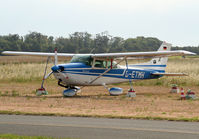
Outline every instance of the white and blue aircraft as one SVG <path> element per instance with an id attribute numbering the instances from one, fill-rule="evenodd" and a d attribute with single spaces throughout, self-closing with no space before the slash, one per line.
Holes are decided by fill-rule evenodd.
<path id="1" fill-rule="evenodd" d="M 194 55 L 195 53 L 183 50 L 171 51 L 171 44 L 163 42 L 158 51 L 144 52 L 137 52 L 115 53 L 111 53 L 89 54 L 79 54 L 57 53 L 56 49 L 54 53 L 29 52 L 4 51 L 3 54 L 8 55 L 22 55 L 45 56 L 49 56 L 47 57 L 54 56 L 55 58 L 55 65 L 51 69 L 52 71 L 46 76 L 46 68 L 45 71 L 44 78 L 41 86 L 40 91 L 46 91 L 43 87 L 44 79 L 47 79 L 52 73 L 58 81 L 58 85 L 67 89 L 63 91 L 63 96 L 74 96 L 81 89 L 76 86 L 97 86 L 102 85 L 106 87 L 111 95 L 118 95 L 123 93 L 122 88 L 114 87 L 109 89 L 106 85 L 110 84 L 126 82 L 130 82 L 131 86 L 131 89 L 133 89 L 132 85 L 132 81 L 150 79 L 155 79 L 159 78 L 163 76 L 184 76 L 187 74 L 181 73 L 166 73 L 165 70 L 168 59 L 168 56 L 175 56 Z M 136 59 L 153 58 L 149 62 L 131 65 L 128 64 L 128 59 L 130 58 Z M 72 57 L 70 63 L 62 64 L 57 64 L 57 57 Z M 118 65 L 125 60 L 126 66 Z M 118 62 L 114 61 L 119 58 Z"/>

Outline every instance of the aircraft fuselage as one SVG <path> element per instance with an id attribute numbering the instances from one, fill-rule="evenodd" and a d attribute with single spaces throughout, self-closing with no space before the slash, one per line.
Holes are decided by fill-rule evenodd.
<path id="1" fill-rule="evenodd" d="M 57 80 L 61 80 L 62 82 L 63 83 L 67 85 L 78 85 L 82 86 L 95 85 L 109 84 L 118 83 L 127 82 L 130 80 L 128 79 L 136 80 L 151 79 L 155 79 L 160 77 L 162 77 L 158 75 L 156 76 L 151 74 L 155 72 L 160 72 L 160 71 L 149 69 L 136 68 L 123 66 L 120 66 L 120 68 L 114 68 L 109 71 L 101 77 L 92 83 L 89 83 L 93 80 L 99 76 L 107 70 L 109 69 L 104 68 L 93 68 L 82 63 L 70 63 L 66 64 L 62 64 L 55 66 L 57 67 L 52 67 L 52 70 L 54 70 L 53 74 Z M 56 72 L 59 68 L 61 69 L 60 72 Z M 62 75 L 64 74 L 65 76 Z"/>

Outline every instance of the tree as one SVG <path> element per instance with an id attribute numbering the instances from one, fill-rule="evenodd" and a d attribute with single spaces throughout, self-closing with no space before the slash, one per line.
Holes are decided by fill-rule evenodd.
<path id="1" fill-rule="evenodd" d="M 25 35 L 24 40 L 25 45 L 25 49 L 27 49 L 29 51 L 47 51 L 48 47 L 49 47 L 48 44 L 48 36 L 44 35 L 40 34 L 42 33 L 33 32 L 28 33 L 30 34 Z"/>
<path id="2" fill-rule="evenodd" d="M 103 32 L 95 35 L 95 37 L 94 37 L 90 34 L 86 32 L 76 32 L 72 34 L 69 35 L 69 37 L 61 37 L 54 39 L 54 37 L 52 36 L 43 35 L 43 34 L 36 32 L 31 32 L 24 36 L 20 36 L 17 34 L 12 34 L 1 36 L 0 37 L 0 52 L 9 50 L 12 51 L 24 51 L 53 52 L 55 47 L 59 48 L 58 49 L 58 52 L 69 53 L 91 53 L 123 52 L 127 52 L 150 51 L 156 51 L 162 43 L 159 39 L 151 37 L 146 38 L 142 36 L 139 36 L 135 38 L 132 38 L 124 39 L 120 37 L 114 37 L 108 34 L 108 32 Z M 180 49 L 190 51 L 199 54 L 199 46 L 197 47 L 185 46 L 187 47 L 172 47 L 173 50 L 178 50 Z"/>

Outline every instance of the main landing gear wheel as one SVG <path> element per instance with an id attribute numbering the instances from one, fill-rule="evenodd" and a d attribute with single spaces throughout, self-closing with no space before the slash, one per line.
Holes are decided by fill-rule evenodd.
<path id="1" fill-rule="evenodd" d="M 70 97 L 74 96 L 79 92 L 81 91 L 79 87 L 69 87 L 69 88 L 63 91 L 63 96 L 66 97 Z"/>

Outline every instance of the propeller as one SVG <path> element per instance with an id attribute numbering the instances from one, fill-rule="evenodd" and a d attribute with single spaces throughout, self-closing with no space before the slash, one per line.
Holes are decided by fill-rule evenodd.
<path id="1" fill-rule="evenodd" d="M 41 86 L 41 88 L 43 88 L 44 80 L 52 74 L 53 73 L 49 73 L 46 78 L 46 75 L 47 67 L 50 57 L 48 57 L 47 60 L 46 64 L 43 78 Z"/>
<path id="2" fill-rule="evenodd" d="M 58 60 L 57 52 L 57 48 L 55 48 L 54 54 L 55 52 L 54 59 L 54 65 L 51 69 L 52 71 L 46 75 L 47 68 L 48 62 L 49 64 L 50 57 L 47 58 L 46 65 L 45 67 L 43 79 L 41 84 L 41 88 L 37 89 L 36 92 L 37 95 L 46 95 L 49 93 L 45 90 L 44 85 L 44 81 L 49 77 L 53 74 L 51 73 L 58 72 L 63 78 L 67 78 L 67 76 L 61 71 L 64 71 L 64 67 L 62 66 L 57 66 Z"/>
<path id="3" fill-rule="evenodd" d="M 53 68 L 55 67 L 58 69 L 56 71 L 60 73 L 61 73 L 63 74 L 61 75 L 65 75 L 61 72 L 60 72 L 60 68 L 61 67 L 57 66 L 58 61 L 57 54 L 57 48 L 55 48 L 55 54 L 54 67 L 53 67 L 51 72 L 46 75 L 47 68 L 48 62 L 49 64 L 50 57 L 47 58 L 46 64 L 44 72 L 44 74 L 41 85 L 41 88 L 37 89 L 36 92 L 37 95 L 46 95 L 49 93 L 45 90 L 44 85 L 44 81 L 50 76 L 52 76 L 50 75 L 54 72 Z"/>
<path id="4" fill-rule="evenodd" d="M 55 53 L 54 60 L 54 66 L 56 66 L 58 62 L 57 53 L 57 48 L 55 48 L 54 53 Z M 46 73 L 47 68 L 46 67 L 44 74 L 44 81 L 46 79 L 50 76 L 52 76 L 50 75 L 54 72 L 52 70 L 50 73 L 49 72 L 47 76 Z M 47 59 L 47 63 L 48 65 L 48 61 Z"/>
<path id="5" fill-rule="evenodd" d="M 52 70 L 50 73 L 47 73 L 49 74 L 44 77 L 44 80 L 48 78 L 50 76 L 52 76 L 50 75 L 54 72 Z"/>
<path id="6" fill-rule="evenodd" d="M 56 47 L 54 52 L 55 54 L 55 58 L 54 65 L 57 65 L 58 61 L 57 54 L 57 49 Z"/>
<path id="7" fill-rule="evenodd" d="M 57 72 L 61 74 L 62 76 L 66 78 L 66 75 L 61 72 L 64 70 L 64 67 L 60 66 L 57 66 L 58 60 L 57 52 L 57 48 L 55 48 L 54 54 L 55 52 L 54 59 L 54 66 L 51 68 L 52 70 L 48 75 L 44 76 L 44 79 L 47 79 L 53 72 Z M 46 70 L 45 71 L 46 73 Z"/>
<path id="8" fill-rule="evenodd" d="M 37 89 L 36 91 L 36 95 L 40 96 L 41 95 L 47 95 L 48 93 L 45 89 L 43 85 L 44 85 L 44 80 L 46 79 L 46 75 L 47 67 L 50 57 L 48 57 L 47 60 L 44 72 L 44 74 L 41 85 L 41 88 Z M 48 75 L 50 76 L 49 73 Z"/>
<path id="9" fill-rule="evenodd" d="M 41 86 L 41 88 L 43 88 L 44 80 L 48 78 L 54 71 L 52 71 L 49 73 L 47 74 L 49 75 L 46 75 L 47 67 L 50 57 L 48 57 L 46 64 L 46 65 L 43 78 Z M 55 53 L 54 58 L 54 66 L 57 66 L 58 61 L 57 54 L 57 48 L 55 48 L 54 53 Z"/>

